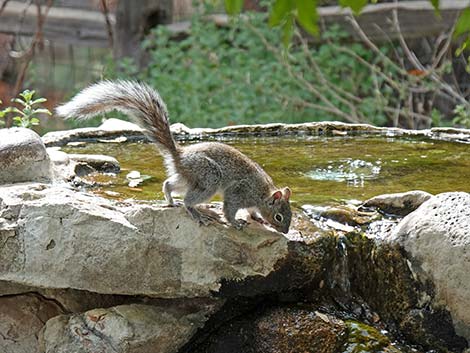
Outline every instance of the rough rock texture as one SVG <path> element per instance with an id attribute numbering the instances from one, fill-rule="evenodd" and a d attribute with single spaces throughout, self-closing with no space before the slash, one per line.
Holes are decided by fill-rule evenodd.
<path id="1" fill-rule="evenodd" d="M 174 352 L 185 343 L 206 320 L 207 311 L 193 308 L 177 308 L 136 304 L 118 306 L 106 309 L 96 309 L 88 311 L 82 314 L 57 316 L 47 322 L 41 334 L 41 351 L 47 353 L 89 353 L 93 352 L 110 353 L 167 353 Z"/>
<path id="2" fill-rule="evenodd" d="M 436 288 L 436 305 L 443 305 L 449 310 L 458 333 L 470 340 L 470 203 L 470 194 L 461 192 L 439 194 L 423 204 L 414 212 L 405 217 L 392 233 L 391 241 L 399 243 L 407 252 L 414 270 L 420 275 L 432 281 Z"/>
<path id="3" fill-rule="evenodd" d="M 206 128 L 189 128 L 180 123 L 176 123 L 171 126 L 172 134 L 178 139 L 199 139 L 214 136 L 274 135 L 286 135 L 290 134 L 309 135 L 338 135 L 342 136 L 353 134 L 379 134 L 389 136 L 417 136 L 454 141 L 470 142 L 470 129 L 456 129 L 444 128 L 425 130 L 408 130 L 396 128 L 389 128 L 377 127 L 366 124 L 350 124 L 331 121 L 333 122 L 316 122 L 297 124 L 288 124 L 276 123 L 260 125 L 241 125 L 229 126 L 216 129 Z M 142 129 L 131 123 L 116 119 L 109 119 L 98 128 L 84 128 L 65 131 L 49 132 L 43 136 L 44 143 L 48 146 L 62 146 L 71 141 L 83 141 L 114 140 L 118 137 L 124 137 L 128 140 L 146 140 Z"/>
<path id="4" fill-rule="evenodd" d="M 99 128 L 103 130 L 110 131 L 138 131 L 142 132 L 143 130 L 142 128 L 135 124 L 131 122 L 122 120 L 120 119 L 111 118 L 106 120 L 101 124 Z"/>
<path id="5" fill-rule="evenodd" d="M 434 350 L 445 352 L 450 348 L 455 352 L 460 352 L 468 346 L 466 340 L 456 334 L 449 314 L 443 310 L 430 308 L 434 296 L 432 283 L 428 281 L 422 282 L 417 280 L 416 276 L 411 269 L 402 247 L 395 243 L 380 241 L 376 242 L 360 234 L 348 234 L 342 242 L 346 249 L 338 253 L 336 258 L 330 266 L 330 272 L 326 276 L 332 288 L 332 293 L 336 301 L 342 303 L 346 307 L 354 308 L 352 312 L 362 312 L 370 322 L 393 322 L 399 325 L 401 331 L 400 335 L 404 337 L 410 342 L 421 346 L 428 350 Z"/>
<path id="6" fill-rule="evenodd" d="M 91 167 L 96 171 L 107 173 L 118 173 L 120 170 L 120 165 L 118 161 L 114 157 L 103 155 L 79 154 L 68 154 L 68 156 L 71 160 L 75 162 L 84 164 Z"/>
<path id="7" fill-rule="evenodd" d="M 61 146 L 65 145 L 69 142 L 90 141 L 96 141 L 102 139 L 115 139 L 119 137 L 125 137 L 131 140 L 145 140 L 143 129 L 132 123 L 117 119 L 109 119 L 97 128 L 83 128 L 61 131 L 57 131 L 46 133 L 42 138 L 47 147 L 56 146 Z"/>
<path id="8" fill-rule="evenodd" d="M 377 196 L 370 199 L 364 202 L 363 207 L 373 207 L 378 208 L 384 212 L 390 214 L 405 216 L 410 213 L 417 209 L 420 205 L 433 196 L 429 193 L 419 190 L 415 190 L 402 193 L 386 194 Z"/>
<path id="9" fill-rule="evenodd" d="M 52 173 L 51 164 L 45 147 L 40 137 L 33 130 L 22 128 L 12 128 L 10 129 L 0 129 L 0 184 L 15 183 L 29 181 L 50 181 L 52 178 Z"/>
<path id="10" fill-rule="evenodd" d="M 269 311 L 255 322 L 255 344 L 257 352 L 274 353 L 302 352 L 323 353 L 335 352 L 339 350 L 344 343 L 346 338 L 346 328 L 343 322 L 329 315 L 298 308 L 278 308 Z"/>
<path id="11" fill-rule="evenodd" d="M 245 315 L 239 317 L 227 324 L 223 325 L 208 339 L 201 344 L 192 344 L 182 349 L 183 353 L 273 353 L 330 353 L 341 352 L 340 348 L 345 344 L 347 337 L 346 326 L 343 321 L 338 319 L 331 315 L 318 312 L 314 309 L 292 306 L 286 306 L 255 310 Z"/>
<path id="12" fill-rule="evenodd" d="M 81 177 L 93 173 L 101 172 L 102 173 L 116 173 L 120 172 L 120 163 L 113 157 L 103 155 L 81 154 L 68 154 L 60 150 L 60 147 L 50 147 L 46 149 L 52 164 L 53 177 L 54 181 L 71 181 L 78 177 Z"/>
<path id="13" fill-rule="evenodd" d="M 62 313 L 60 306 L 37 295 L 33 294 L 26 294 L 17 296 L 0 297 L 0 351 L 7 353 L 34 353 L 39 352 L 37 337 L 45 322 L 49 319 Z"/>
<path id="14" fill-rule="evenodd" d="M 182 208 L 172 208 L 144 205 L 120 205 L 96 196 L 77 192 L 65 187 L 39 184 L 0 187 L 0 280 L 37 287 L 81 289 L 99 293 L 136 295 L 144 295 L 165 298 L 209 296 L 220 288 L 222 279 L 238 281 L 251 276 L 266 276 L 274 271 L 275 264 L 287 255 L 287 239 L 280 234 L 269 230 L 260 225 L 254 225 L 241 232 L 227 225 L 219 224 L 198 228 Z"/>

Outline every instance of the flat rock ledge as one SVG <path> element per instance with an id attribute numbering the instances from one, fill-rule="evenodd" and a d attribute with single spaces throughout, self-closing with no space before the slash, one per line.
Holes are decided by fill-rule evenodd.
<path id="1" fill-rule="evenodd" d="M 252 276 L 266 276 L 274 270 L 274 265 L 288 254 L 287 239 L 278 233 L 259 226 L 249 227 L 242 233 L 227 225 L 217 224 L 206 227 L 196 226 L 183 209 L 133 204 L 120 205 L 96 196 L 78 192 L 63 186 L 54 186 L 43 184 L 17 184 L 0 188 L 0 280 L 27 286 L 61 289 L 68 288 L 106 294 L 141 295 L 163 298 L 194 297 L 209 296 L 220 289 L 222 279 L 236 281 Z"/>
<path id="2" fill-rule="evenodd" d="M 332 121 L 333 122 L 315 122 L 296 124 L 287 124 L 277 123 L 258 125 L 236 125 L 216 129 L 206 128 L 189 128 L 179 122 L 170 126 L 174 137 L 179 140 L 192 140 L 205 139 L 213 137 L 269 136 L 298 135 L 331 135 L 336 136 L 370 134 L 389 136 L 412 136 L 446 140 L 457 142 L 470 143 L 470 129 L 440 128 L 435 128 L 423 130 L 409 130 L 397 128 L 390 128 L 378 127 L 367 124 L 350 124 Z M 82 128 L 63 131 L 49 132 L 42 137 L 43 141 L 47 147 L 58 146 L 63 146 L 71 142 L 75 143 L 80 141 L 91 142 L 101 141 L 106 142 L 120 142 L 142 140 L 146 140 L 143 129 L 135 124 L 117 119 L 107 119 L 100 127 L 92 128 Z"/>

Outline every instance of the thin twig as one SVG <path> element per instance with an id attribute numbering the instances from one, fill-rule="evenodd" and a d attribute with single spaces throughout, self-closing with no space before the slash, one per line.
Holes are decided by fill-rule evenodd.
<path id="1" fill-rule="evenodd" d="M 402 58 L 399 54 L 395 47 L 391 38 L 387 32 L 380 26 L 376 23 L 373 24 L 373 25 L 377 31 L 381 32 L 384 37 L 386 38 L 388 43 L 393 50 L 395 57 L 396 60 L 400 63 L 402 68 L 405 70 L 405 68 L 404 63 Z"/>
<path id="2" fill-rule="evenodd" d="M 3 0 L 2 4 L 0 6 L 0 17 L 1 15 L 9 1 L 10 0 Z"/>
<path id="3" fill-rule="evenodd" d="M 283 98 L 294 103 L 301 105 L 305 107 L 308 107 L 320 110 L 331 113 L 340 117 L 343 117 L 343 114 L 338 114 L 338 110 L 337 109 L 333 109 L 329 107 L 304 100 L 298 97 L 292 97 L 282 96 L 282 98 Z"/>
<path id="4" fill-rule="evenodd" d="M 278 54 L 278 49 L 272 46 L 266 39 L 260 31 L 256 28 L 248 21 L 245 21 L 247 27 L 251 29 L 259 38 L 262 42 L 266 49 L 270 51 L 278 60 L 284 67 L 292 78 L 295 78 L 294 82 L 299 85 L 301 82 L 303 88 L 305 88 L 328 107 L 337 115 L 343 117 L 346 121 L 353 122 L 360 122 L 355 118 L 350 116 L 336 107 L 330 100 L 326 97 L 313 85 L 309 82 L 301 75 L 293 71 L 291 65 Z"/>
<path id="5" fill-rule="evenodd" d="M 20 32 L 26 17 L 26 14 L 29 8 L 32 4 L 34 0 L 28 0 L 25 4 L 20 17 L 17 23 L 15 34 L 14 36 L 16 40 L 16 43 L 21 44 L 19 40 L 20 37 L 21 39 Z M 20 44 L 21 50 L 22 51 L 15 52 L 15 58 L 20 58 L 25 51 Z"/>
<path id="6" fill-rule="evenodd" d="M 50 8 L 52 7 L 53 0 L 48 0 L 46 10 L 43 15 L 41 12 L 41 6 L 39 0 L 36 1 L 37 11 L 37 24 L 36 31 L 31 44 L 25 53 L 24 58 L 24 62 L 21 67 L 20 72 L 17 78 L 15 85 L 14 91 L 16 96 L 20 91 L 22 87 L 26 74 L 27 70 L 34 55 L 36 48 L 42 40 L 42 29 Z"/>
<path id="7" fill-rule="evenodd" d="M 351 50 L 347 48 L 335 45 L 334 45 L 336 50 L 348 54 L 358 61 L 358 62 L 367 67 L 373 72 L 379 75 L 392 87 L 397 90 L 401 90 L 403 87 L 397 82 L 387 75 L 378 67 L 377 66 L 370 63 L 364 59 L 356 53 Z"/>
<path id="8" fill-rule="evenodd" d="M 358 34 L 364 43 L 385 62 L 394 67 L 401 75 L 407 76 L 408 72 L 399 66 L 383 53 L 369 38 L 362 29 L 356 20 L 352 15 L 350 15 L 345 17 L 351 24 Z"/>
<path id="9" fill-rule="evenodd" d="M 446 83 L 438 76 L 436 74 L 434 70 L 427 70 L 417 58 L 415 54 L 410 50 L 401 32 L 401 31 L 396 10 L 392 12 L 393 16 L 394 24 L 397 30 L 398 38 L 403 49 L 408 59 L 416 68 L 424 72 L 428 72 L 428 76 L 436 83 L 440 86 L 442 91 L 457 102 L 466 106 L 470 106 L 470 103 L 450 86 L 450 85 Z"/>
<path id="10" fill-rule="evenodd" d="M 113 46 L 114 41 L 113 30 L 111 22 L 109 15 L 109 9 L 108 9 L 106 0 L 101 0 L 101 9 L 103 14 L 105 18 L 107 29 L 109 44 L 112 49 L 114 45 Z"/>
<path id="11" fill-rule="evenodd" d="M 357 102 L 360 102 L 360 98 L 357 97 L 330 82 L 325 76 L 319 66 L 311 52 L 310 52 L 308 44 L 300 33 L 296 32 L 296 34 L 301 44 L 302 49 L 304 54 L 308 59 L 317 76 L 321 82 L 328 91 L 332 95 L 337 99 L 347 106 L 348 106 L 352 113 L 357 116 L 357 112 L 355 106 L 349 101 L 342 96 L 346 96 L 350 100 Z"/>

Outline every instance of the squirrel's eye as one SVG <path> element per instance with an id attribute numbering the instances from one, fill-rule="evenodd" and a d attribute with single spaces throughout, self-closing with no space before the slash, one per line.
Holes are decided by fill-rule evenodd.
<path id="1" fill-rule="evenodd" d="M 277 213 L 274 217 L 277 222 L 281 223 L 283 221 L 283 217 L 282 215 L 278 213 L 278 215 Z"/>

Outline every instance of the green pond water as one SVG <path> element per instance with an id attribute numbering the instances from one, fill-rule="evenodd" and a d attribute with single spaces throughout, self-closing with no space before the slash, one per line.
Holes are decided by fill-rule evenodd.
<path id="1" fill-rule="evenodd" d="M 365 200 L 375 195 L 420 189 L 434 194 L 449 191 L 463 191 L 470 192 L 470 145 L 433 140 L 363 136 L 345 137 L 323 137 L 285 137 L 224 139 L 223 142 L 236 147 L 257 162 L 268 172 L 279 187 L 289 186 L 293 192 L 292 199 L 295 205 L 310 204 L 333 204 L 347 200 Z M 115 157 L 121 163 L 121 173 L 116 176 L 98 175 L 87 177 L 106 185 L 95 188 L 95 192 L 102 193 L 112 191 L 115 198 L 123 199 L 130 198 L 141 200 L 164 199 L 161 189 L 165 176 L 162 160 L 153 144 L 141 143 L 90 143 L 83 147 L 63 148 L 68 153 L 104 154 Z M 137 187 L 129 187 L 126 175 L 133 170 L 150 177 Z"/>

